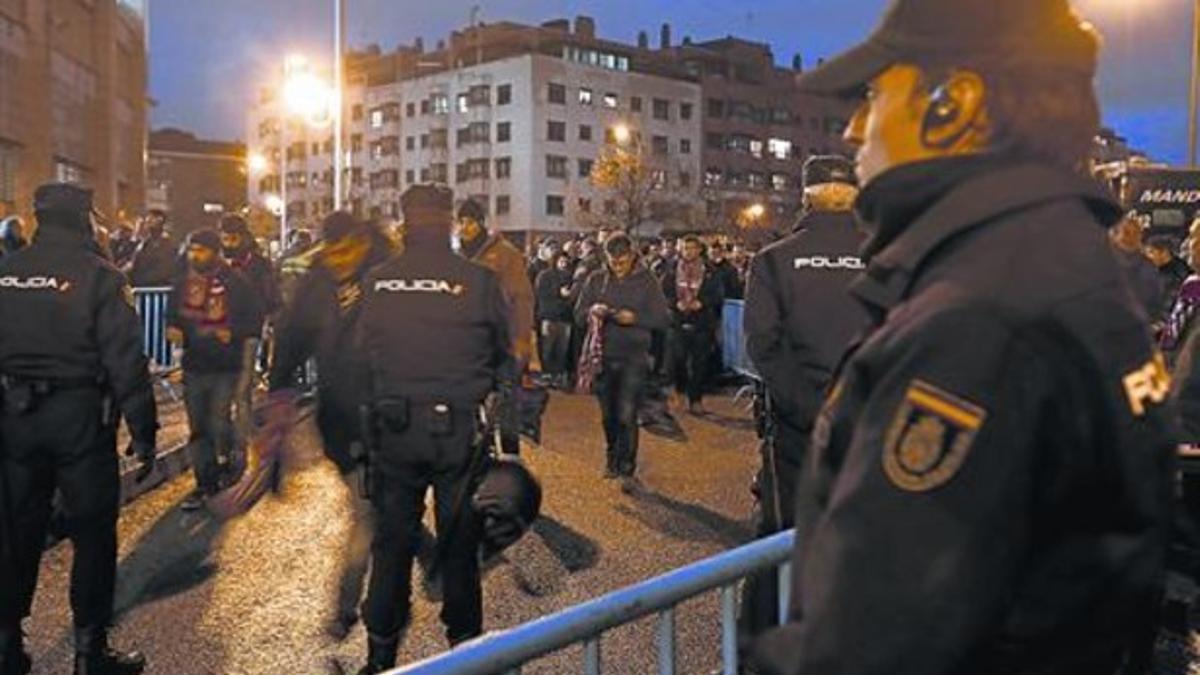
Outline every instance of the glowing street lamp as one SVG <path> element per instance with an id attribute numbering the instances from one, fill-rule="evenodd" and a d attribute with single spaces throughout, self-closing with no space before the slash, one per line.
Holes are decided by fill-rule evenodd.
<path id="1" fill-rule="evenodd" d="M 260 153 L 251 153 L 247 159 L 247 169 L 253 174 L 260 174 L 268 169 L 268 161 L 266 157 Z"/>
<path id="2" fill-rule="evenodd" d="M 621 145 L 627 144 L 632 138 L 632 132 L 629 126 L 623 123 L 618 123 L 612 129 L 613 137 L 616 142 Z"/>
<path id="3" fill-rule="evenodd" d="M 745 213 L 749 220 L 756 222 L 763 218 L 766 213 L 766 209 L 764 205 L 760 203 L 755 203 L 746 208 Z"/>
<path id="4" fill-rule="evenodd" d="M 279 195 L 273 194 L 269 194 L 264 197 L 264 205 L 273 215 L 281 215 L 283 211 L 284 205 L 283 199 Z"/>

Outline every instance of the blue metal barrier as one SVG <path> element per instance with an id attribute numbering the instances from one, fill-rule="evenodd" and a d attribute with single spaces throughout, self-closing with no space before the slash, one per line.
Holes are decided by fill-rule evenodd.
<path id="1" fill-rule="evenodd" d="M 779 575 L 780 618 L 785 617 L 791 582 L 790 557 L 796 539 L 793 529 L 707 559 L 503 632 L 485 635 L 450 652 L 391 671 L 391 675 L 490 675 L 498 672 L 519 673 L 522 664 L 578 643 L 583 643 L 583 673 L 598 675 L 601 671 L 601 639 L 604 632 L 654 613 L 658 614 L 657 649 L 659 674 L 675 674 L 675 610 L 679 604 L 705 592 L 721 589 L 721 646 L 723 661 L 722 673 L 736 675 L 738 668 L 736 621 L 737 585 L 740 580 L 763 569 L 776 567 Z"/>
<path id="2" fill-rule="evenodd" d="M 144 352 L 151 362 L 152 367 L 161 370 L 169 369 L 175 366 L 172 347 L 167 338 L 166 320 L 171 289 L 167 287 L 157 288 L 134 288 L 134 294 L 136 310 L 142 322 Z"/>
<path id="3" fill-rule="evenodd" d="M 744 300 L 726 300 L 724 306 L 722 314 L 722 338 L 723 361 L 727 370 L 732 371 L 744 376 L 759 378 L 758 374 L 747 352 L 745 334 L 743 325 L 745 304 Z"/>

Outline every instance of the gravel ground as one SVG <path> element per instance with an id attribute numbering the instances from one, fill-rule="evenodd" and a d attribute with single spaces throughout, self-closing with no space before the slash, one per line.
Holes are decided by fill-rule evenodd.
<path id="1" fill-rule="evenodd" d="M 177 506 L 193 485 L 190 477 L 179 478 L 135 501 L 122 512 L 115 644 L 138 647 L 147 653 L 151 673 L 192 674 L 324 673 L 355 672 L 365 654 L 365 637 L 360 626 L 343 645 L 332 644 L 320 631 L 332 598 L 337 550 L 342 544 L 348 510 L 345 490 L 330 465 L 319 460 L 315 432 L 305 423 L 292 439 L 309 461 L 289 477 L 283 496 L 267 499 L 242 519 L 221 525 L 200 514 L 183 514 Z M 544 447 L 526 450 L 526 459 L 546 486 L 544 517 L 530 537 L 488 572 L 485 583 L 486 630 L 502 630 L 725 550 L 749 537 L 751 502 L 748 486 L 757 461 L 747 415 L 726 399 L 713 397 L 707 418 L 680 417 L 690 441 L 678 444 L 643 433 L 640 475 L 648 490 L 637 497 L 622 494 L 615 483 L 602 481 L 603 447 L 596 404 L 588 397 L 556 395 L 547 414 Z M 70 622 L 66 596 L 71 547 L 62 544 L 45 555 L 33 620 L 26 622 L 37 674 L 69 671 Z M 683 605 L 677 616 L 680 673 L 705 673 L 719 666 L 718 596 L 713 593 Z M 654 618 L 606 634 L 603 643 L 605 672 L 637 674 L 654 672 Z M 401 653 L 402 662 L 428 657 L 445 649 L 436 606 L 417 593 L 412 627 Z M 527 666 L 525 673 L 580 672 L 580 649 L 572 648 Z"/>

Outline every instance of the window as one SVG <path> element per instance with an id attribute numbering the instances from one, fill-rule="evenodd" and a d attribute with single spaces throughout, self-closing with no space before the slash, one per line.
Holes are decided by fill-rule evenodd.
<path id="1" fill-rule="evenodd" d="M 764 145 L 761 139 L 751 139 L 749 145 L 749 153 L 755 158 L 762 158 Z"/>
<path id="2" fill-rule="evenodd" d="M 603 106 L 610 109 L 616 109 L 619 104 L 619 99 L 617 94 L 613 93 L 606 93 L 603 98 Z"/>
<path id="3" fill-rule="evenodd" d="M 680 120 L 688 120 L 692 119 L 693 111 L 693 104 L 685 102 L 680 104 Z"/>
<path id="4" fill-rule="evenodd" d="M 590 159 L 578 159 L 578 176 L 585 179 L 590 178 L 594 165 L 594 161 Z"/>
<path id="5" fill-rule="evenodd" d="M 351 135 L 351 152 L 361 152 L 363 148 L 363 135 L 355 133 Z"/>
<path id="6" fill-rule="evenodd" d="M 456 182 L 461 183 L 465 181 L 477 179 L 488 179 L 491 162 L 486 159 L 472 159 L 460 164 L 456 165 Z"/>
<path id="7" fill-rule="evenodd" d="M 495 211 L 496 215 L 504 215 L 509 213 L 511 209 L 511 201 L 509 195 L 497 195 L 495 203 Z"/>
<path id="8" fill-rule="evenodd" d="M 588 125 L 580 125 L 578 131 L 578 137 L 580 141 L 591 142 L 593 137 L 592 132 L 592 127 Z"/>
<path id="9" fill-rule="evenodd" d="M 774 173 L 771 175 L 772 189 L 776 191 L 788 191 L 790 184 L 790 177 L 786 174 L 778 173 Z"/>
<path id="10" fill-rule="evenodd" d="M 448 168 L 446 163 L 436 163 L 431 165 L 430 166 L 430 181 L 437 183 L 448 183 Z"/>
<path id="11" fill-rule="evenodd" d="M 665 136 L 653 136 L 651 146 L 653 155 L 665 156 L 669 153 L 669 138 Z"/>
<path id="12" fill-rule="evenodd" d="M 430 180 L 430 171 L 427 167 L 421 169 L 420 174 L 420 183 L 428 183 Z"/>
<path id="13" fill-rule="evenodd" d="M 705 170 L 704 179 L 704 185 L 707 187 L 712 187 L 719 186 L 721 183 L 723 178 L 722 169 L 711 167 Z"/>
<path id="14" fill-rule="evenodd" d="M 398 171 L 394 170 L 384 170 L 386 171 L 375 172 L 370 175 L 370 184 L 371 188 L 393 188 L 398 186 Z"/>
<path id="15" fill-rule="evenodd" d="M 351 119 L 354 121 L 358 121 L 363 118 L 364 110 L 362 104 L 357 104 L 351 107 Z"/>
<path id="16" fill-rule="evenodd" d="M 769 138 L 767 144 L 767 153 L 769 156 L 779 160 L 789 160 L 792 156 L 792 142 L 788 140 L 775 138 Z"/>
<path id="17" fill-rule="evenodd" d="M 495 159 L 495 177 L 499 179 L 502 178 L 509 178 L 511 175 L 512 165 L 512 161 L 510 157 L 503 157 Z"/>
<path id="18" fill-rule="evenodd" d="M 592 208 L 592 200 L 588 198 L 581 197 L 577 199 L 578 210 L 582 213 L 590 213 Z"/>
<path id="19" fill-rule="evenodd" d="M 486 106 L 490 105 L 491 97 L 491 89 L 490 85 L 472 85 L 467 92 L 468 101 L 471 106 Z"/>
<path id="20" fill-rule="evenodd" d="M 578 96 L 580 104 L 590 106 L 593 104 L 593 91 L 589 88 L 580 88 Z"/>
<path id="21" fill-rule="evenodd" d="M 710 118 L 723 118 L 725 115 L 725 105 L 723 100 L 713 98 L 709 98 L 707 104 L 707 113 Z"/>
<path id="22" fill-rule="evenodd" d="M 568 161 L 567 157 L 552 155 L 546 155 L 546 176 L 549 178 L 555 178 L 564 179 L 568 177 Z"/>
<path id="23" fill-rule="evenodd" d="M 546 195 L 545 212 L 547 216 L 563 216 L 565 212 L 565 207 L 564 198 L 559 195 Z"/>
<path id="24" fill-rule="evenodd" d="M 726 146 L 728 150 L 741 153 L 751 153 L 752 149 L 752 144 L 757 140 L 750 136 L 739 134 L 735 134 L 728 137 Z M 760 155 L 761 153 L 761 141 L 757 141 L 759 143 Z"/>
<path id="25" fill-rule="evenodd" d="M 433 114 L 438 115 L 444 115 L 449 113 L 449 97 L 445 94 L 433 94 L 430 99 Z"/>
<path id="26" fill-rule="evenodd" d="M 557 121 L 548 121 L 547 137 L 549 141 L 560 142 L 565 142 L 566 134 L 566 126 L 565 122 Z"/>
<path id="27" fill-rule="evenodd" d="M 457 109 L 459 113 L 468 113 L 470 108 L 470 103 L 468 95 L 464 93 L 457 96 Z"/>
<path id="28" fill-rule="evenodd" d="M 549 82 L 547 95 L 549 103 L 556 104 L 566 104 L 566 89 L 564 85 Z"/>
<path id="29" fill-rule="evenodd" d="M 315 156 L 321 153 L 321 147 L 319 142 L 313 142 L 311 145 L 311 155 Z"/>
<path id="30" fill-rule="evenodd" d="M 406 150 L 411 151 L 415 150 L 416 138 L 413 136 L 408 136 L 405 143 L 406 147 Z"/>
<path id="31" fill-rule="evenodd" d="M 465 145 L 482 144 L 490 143 L 490 124 L 487 122 L 474 122 L 466 127 L 461 128 L 457 130 L 456 137 L 457 147 L 461 147 Z"/>
<path id="32" fill-rule="evenodd" d="M 751 188 L 762 189 L 766 187 L 766 175 L 760 172 L 750 172 L 748 175 L 749 185 Z"/>
<path id="33" fill-rule="evenodd" d="M 669 112 L 670 108 L 670 102 L 666 100 L 654 98 L 652 102 L 652 115 L 655 120 L 669 120 L 670 116 Z"/>
<path id="34" fill-rule="evenodd" d="M 406 183 L 410 185 L 415 183 L 415 172 L 410 169 L 405 172 L 405 179 Z"/>
<path id="35" fill-rule="evenodd" d="M 636 112 L 640 113 L 642 110 L 642 97 L 635 96 L 630 99 L 630 109 L 632 112 Z"/>
<path id="36" fill-rule="evenodd" d="M 496 131 L 496 141 L 499 143 L 509 142 L 511 139 L 511 122 L 501 122 L 497 124 Z"/>
<path id="37" fill-rule="evenodd" d="M 420 135 L 420 147 L 423 149 L 428 148 L 430 144 L 430 135 L 428 133 Z"/>
<path id="38" fill-rule="evenodd" d="M 567 45 L 563 47 L 562 56 L 566 60 L 611 70 L 629 71 L 629 57 L 614 53 L 597 51 L 598 50 Z"/>
<path id="39" fill-rule="evenodd" d="M 433 129 L 427 136 L 428 140 L 427 143 L 429 148 L 436 149 L 446 149 L 448 146 L 448 129 Z"/>
<path id="40" fill-rule="evenodd" d="M 711 150 L 722 150 L 726 149 L 726 144 L 725 135 L 718 133 L 708 133 L 706 136 L 706 147 Z"/>
<path id="41" fill-rule="evenodd" d="M 382 128 L 384 120 L 382 109 L 373 109 L 370 114 L 370 126 L 374 129 Z"/>
<path id="42" fill-rule="evenodd" d="M 692 184 L 692 174 L 689 172 L 680 172 L 679 177 L 679 187 L 682 188 L 687 189 L 691 188 Z"/>
<path id="43" fill-rule="evenodd" d="M 511 103 L 512 97 L 512 86 L 509 84 L 506 84 L 497 86 L 497 105 L 507 105 Z"/>
<path id="44" fill-rule="evenodd" d="M 411 118 L 415 116 L 415 103 L 409 102 L 406 106 L 406 117 Z"/>
<path id="45" fill-rule="evenodd" d="M 422 115 L 426 115 L 430 114 L 432 109 L 431 102 L 428 98 L 420 102 L 420 111 Z"/>
<path id="46" fill-rule="evenodd" d="M 656 169 L 651 172 L 651 184 L 653 189 L 660 190 L 667 188 L 667 171 L 662 169 Z"/>
<path id="47" fill-rule="evenodd" d="M 691 154 L 692 150 L 692 145 L 690 139 L 680 139 L 679 144 L 679 150 L 680 154 Z"/>

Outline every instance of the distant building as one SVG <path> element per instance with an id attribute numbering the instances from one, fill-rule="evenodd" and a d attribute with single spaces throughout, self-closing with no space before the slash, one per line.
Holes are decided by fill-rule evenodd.
<path id="1" fill-rule="evenodd" d="M 152 132 L 149 142 L 147 207 L 163 209 L 169 213 L 172 221 L 182 234 L 203 226 L 213 226 L 222 213 L 240 210 L 247 203 L 246 180 L 246 149 L 242 143 L 200 140 L 190 133 L 170 127 Z"/>
<path id="2" fill-rule="evenodd" d="M 39 184 L 54 179 L 85 184 L 95 190 L 97 207 L 111 215 L 131 214 L 142 208 L 145 194 L 144 168 L 147 120 L 145 31 L 141 0 L 0 0 L 0 216 L 13 212 L 29 215 L 33 191 Z"/>
<path id="3" fill-rule="evenodd" d="M 799 170 L 809 153 L 844 152 L 839 136 L 849 112 L 842 106 L 797 96 L 794 70 L 776 68 L 767 46 L 731 39 L 672 47 L 666 26 L 659 49 L 651 49 L 643 34 L 637 46 L 598 38 L 593 19 L 579 16 L 574 23 L 559 19 L 535 27 L 506 22 L 468 28 L 426 53 L 422 41 L 386 54 L 375 48 L 348 57 L 345 103 L 346 204 L 363 214 L 398 217 L 400 194 L 412 184 L 437 181 L 453 188 L 459 201 L 470 196 L 487 205 L 494 223 L 502 230 L 548 232 L 584 230 L 611 220 L 618 208 L 611 192 L 594 188 L 589 178 L 593 164 L 614 142 L 614 131 L 623 126 L 632 136 L 631 146 L 645 157 L 653 192 L 645 230 L 711 229 L 732 222 L 746 205 L 761 203 L 783 220 L 799 206 Z M 297 225 L 324 215 L 332 206 L 332 141 L 329 128 L 313 129 L 295 120 L 282 124 L 278 91 L 266 86 L 247 120 L 250 154 L 265 157 L 267 170 L 249 177 L 250 202 L 255 205 L 277 204 L 285 191 L 289 218 Z"/>

